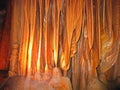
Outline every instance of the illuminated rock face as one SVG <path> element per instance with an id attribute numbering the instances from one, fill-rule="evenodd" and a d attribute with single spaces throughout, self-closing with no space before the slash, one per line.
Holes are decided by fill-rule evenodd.
<path id="1" fill-rule="evenodd" d="M 120 39 L 119 34 L 120 36 L 119 23 L 120 25 L 119 10 L 119 0 L 114 1 L 112 0 L 106 1 L 108 0 L 23 0 L 13 0 L 12 3 L 13 5 L 12 10 L 11 39 L 11 44 L 10 61 L 9 76 L 25 76 L 31 80 L 30 83 L 34 82 L 36 79 L 36 84 L 40 89 L 38 82 L 39 82 L 41 87 L 44 83 L 40 81 L 42 78 L 42 74 L 45 74 L 43 81 L 48 80 L 50 82 L 45 82 L 45 86 L 42 88 L 50 88 L 54 90 L 60 90 L 59 88 L 65 89 L 65 90 L 69 89 L 63 81 L 67 81 L 70 85 L 68 77 L 70 78 L 73 90 L 84 90 L 88 89 L 92 90 L 91 87 L 96 90 L 94 86 L 94 82 L 97 82 L 96 86 L 103 88 L 105 87 L 100 82 L 104 83 L 107 86 L 109 83 L 107 77 L 105 76 L 107 71 L 111 69 L 116 62 L 119 53 Z M 60 68 L 62 72 L 60 77 L 52 77 L 54 76 L 53 72 L 55 67 Z M 20 77 L 22 83 L 26 78 Z"/>

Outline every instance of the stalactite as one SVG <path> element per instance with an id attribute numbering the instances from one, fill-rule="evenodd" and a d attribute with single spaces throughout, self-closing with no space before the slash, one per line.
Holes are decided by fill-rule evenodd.
<path id="1" fill-rule="evenodd" d="M 87 29 L 86 27 L 87 31 L 88 38 L 89 46 L 90 50 L 91 49 L 93 45 L 93 40 L 94 42 L 93 38 L 94 40 L 94 22 L 93 18 L 94 20 L 93 15 L 93 0 L 89 0 L 89 1 L 86 0 L 85 4 L 86 8 L 86 21 Z M 89 31 L 88 32 L 88 30 L 89 30 Z"/>
<path id="2" fill-rule="evenodd" d="M 43 66 L 44 60 L 43 56 L 44 58 L 43 54 L 44 56 L 43 52 L 43 48 L 42 50 L 43 44 L 42 43 L 44 43 L 43 38 L 44 40 L 43 35 L 43 25 L 44 17 L 43 19 L 44 15 L 44 1 L 43 0 L 39 0 L 39 5 L 40 9 L 39 7 L 40 11 L 40 16 L 39 14 L 40 18 L 40 35 L 41 35 L 39 40 L 42 39 L 40 40 L 42 41 L 39 41 L 39 44 L 40 45 L 40 43 L 41 42 L 41 48 L 40 46 L 38 47 L 41 49 L 40 60 L 40 71 L 43 72 L 43 68 L 44 64 Z"/>
<path id="3" fill-rule="evenodd" d="M 100 69 L 98 70 L 99 72 L 101 81 L 103 81 L 106 85 L 107 83 L 108 82 L 104 79 L 106 78 L 101 78 L 102 77 L 103 77 L 104 73 L 110 69 L 116 62 L 118 56 L 119 50 L 119 42 L 116 40 L 119 40 L 118 34 L 119 36 L 119 31 L 113 28 L 112 25 L 112 21 L 113 23 L 112 18 L 112 14 L 113 16 L 112 11 L 112 0 L 109 2 L 108 2 L 105 0 L 104 0 L 103 4 L 104 3 L 103 9 L 104 7 L 103 14 L 103 29 L 101 33 L 101 61 L 99 65 L 101 66 L 97 67 Z"/>
<path id="4" fill-rule="evenodd" d="M 13 76 L 17 74 L 18 74 L 18 69 L 17 71 L 18 66 L 17 66 L 18 52 L 19 47 L 18 42 L 18 38 L 17 34 L 18 36 L 18 32 L 17 28 L 19 23 L 17 22 L 18 16 L 18 14 L 17 9 L 18 9 L 17 5 L 18 5 L 17 1 L 14 1 L 13 4 L 14 4 L 13 9 L 13 13 L 16 13 L 16 15 L 14 14 L 12 14 L 12 24 L 11 29 L 12 27 L 11 34 L 11 50 L 10 61 L 10 65 L 9 76 Z"/>
<path id="5" fill-rule="evenodd" d="M 20 0 L 13 0 L 13 11 L 11 37 L 11 44 L 10 65 L 9 76 L 13 76 L 16 74 L 20 75 L 33 77 L 33 79 L 40 80 L 40 75 L 44 73 L 46 74 L 52 75 L 52 72 L 55 67 L 60 68 L 67 77 L 67 71 L 70 69 L 71 82 L 74 90 L 97 90 L 91 88 L 98 84 L 100 88 L 105 82 L 106 76 L 104 79 L 105 74 L 116 62 L 119 50 L 120 38 L 119 39 L 120 31 L 118 30 L 119 24 L 119 20 L 115 19 L 115 17 L 119 18 L 118 9 L 112 4 L 113 0 L 108 1 L 106 0 Z M 18 1 L 20 2 L 18 6 Z M 115 11 L 115 15 L 113 14 Z M 103 81 L 102 83 L 99 81 Z M 96 84 L 93 83 L 96 82 Z"/>
<path id="6" fill-rule="evenodd" d="M 38 53 L 37 57 L 38 55 L 37 60 L 37 64 L 36 68 L 38 70 L 36 70 L 38 74 L 40 72 L 41 64 L 41 52 L 42 48 L 41 50 L 42 44 L 41 45 L 42 41 L 42 21 L 41 14 L 42 16 L 41 11 L 41 6 L 40 8 L 41 4 L 40 6 L 40 1 L 36 2 L 38 3 L 38 17 L 37 15 L 38 19 L 38 27 L 37 25 L 39 34 L 38 45 Z"/>

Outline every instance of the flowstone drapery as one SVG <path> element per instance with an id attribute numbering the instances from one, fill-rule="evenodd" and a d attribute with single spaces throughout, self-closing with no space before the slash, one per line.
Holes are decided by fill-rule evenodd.
<path id="1" fill-rule="evenodd" d="M 109 85 L 105 74 L 116 62 L 119 53 L 120 39 L 119 35 L 120 35 L 119 25 L 120 23 L 119 5 L 119 0 L 114 1 L 112 0 L 106 1 L 108 0 L 13 0 L 12 2 L 13 6 L 12 17 L 11 42 L 10 68 L 9 72 L 9 76 L 19 75 L 32 77 L 34 79 L 38 79 L 36 76 L 37 74 L 46 72 L 51 74 L 54 67 L 61 68 L 63 76 L 68 76 L 71 81 L 72 86 L 73 90 L 98 90 L 92 88 L 98 86 L 99 88 Z M 96 82 L 96 84 L 93 83 Z"/>

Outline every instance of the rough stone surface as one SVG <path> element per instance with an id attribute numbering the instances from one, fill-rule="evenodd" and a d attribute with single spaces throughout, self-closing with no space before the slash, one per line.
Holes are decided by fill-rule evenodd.
<path id="1" fill-rule="evenodd" d="M 56 79 L 54 78 L 49 81 L 41 80 L 42 81 L 37 80 L 33 80 L 29 78 L 27 78 L 20 76 L 16 76 L 14 77 L 8 78 L 5 82 L 0 85 L 0 90 L 72 90 L 71 87 L 69 79 L 64 77 L 60 78 L 61 79 L 56 78 Z"/>

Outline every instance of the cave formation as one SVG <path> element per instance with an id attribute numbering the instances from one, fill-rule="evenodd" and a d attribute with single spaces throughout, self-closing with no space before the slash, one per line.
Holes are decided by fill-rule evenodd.
<path id="1" fill-rule="evenodd" d="M 120 90 L 120 36 L 120 0 L 0 0 L 0 90 Z"/>

